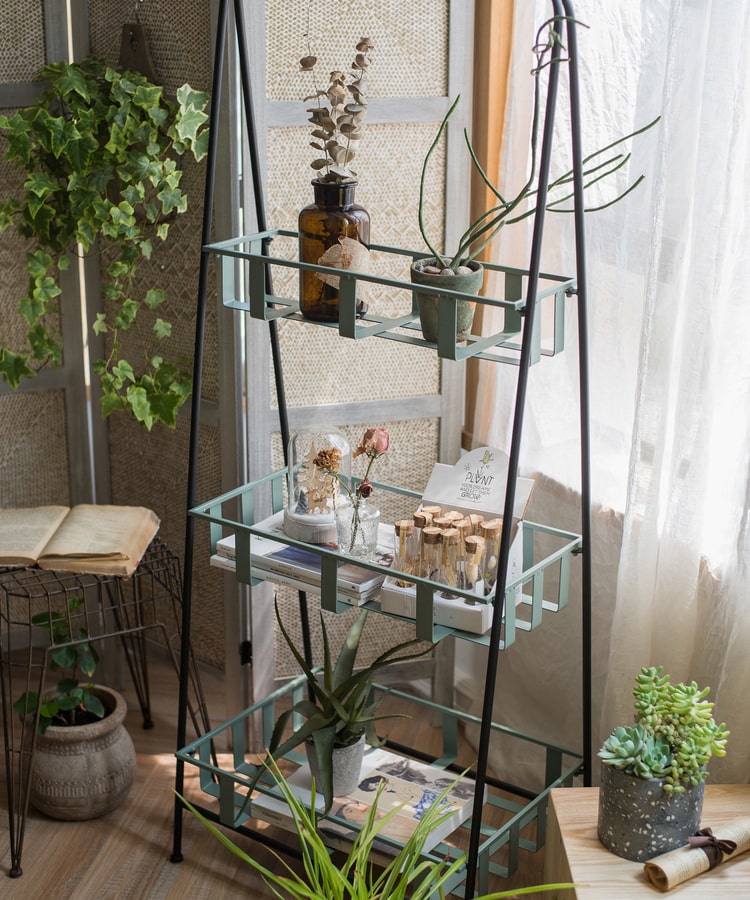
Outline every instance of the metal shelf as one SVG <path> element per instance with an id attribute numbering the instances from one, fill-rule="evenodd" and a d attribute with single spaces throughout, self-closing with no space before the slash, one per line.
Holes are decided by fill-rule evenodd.
<path id="1" fill-rule="evenodd" d="M 519 364 L 529 271 L 485 263 L 485 270 L 502 275 L 504 298 L 493 298 L 446 290 L 439 294 L 438 343 L 427 342 L 421 336 L 415 291 L 436 294 L 435 288 L 420 287 L 408 281 L 305 263 L 296 259 L 298 232 L 278 229 L 260 232 L 204 246 L 204 251 L 215 255 L 220 261 L 223 305 L 229 308 L 248 312 L 252 318 L 267 321 L 288 318 L 338 330 L 340 336 L 356 340 L 373 337 L 434 348 L 440 358 L 462 360 L 471 357 L 515 365 Z M 340 279 L 339 322 L 312 322 L 301 315 L 298 301 L 268 293 L 268 266 L 332 274 Z M 575 280 L 567 276 L 539 273 L 540 288 L 534 295 L 539 314 L 534 317 L 531 363 L 537 363 L 544 356 L 555 356 L 564 349 L 564 300 L 576 291 Z M 470 335 L 465 343 L 456 343 L 456 303 L 458 299 L 469 299 L 479 305 L 504 309 L 503 330 L 491 335 Z M 388 288 L 394 297 L 404 296 L 405 315 L 392 318 L 366 314 L 361 319 L 356 316 L 357 283 L 377 284 Z M 371 243 L 370 251 L 381 256 L 395 272 L 407 271 L 411 260 L 425 257 L 425 253 Z M 268 248 L 276 240 L 287 255 L 268 255 Z M 541 324 L 546 316 L 550 323 L 550 336 L 544 344 Z"/>
<path id="2" fill-rule="evenodd" d="M 507 878 L 516 869 L 519 848 L 534 852 L 544 844 L 546 825 L 546 807 L 549 790 L 570 785 L 581 767 L 582 757 L 580 753 L 493 723 L 491 730 L 527 758 L 540 758 L 540 783 L 544 787 L 537 793 L 493 779 L 486 779 L 487 798 L 483 807 L 483 820 L 500 824 L 484 825 L 477 858 L 480 891 L 486 891 L 489 874 Z M 264 810 L 254 808 L 249 789 L 258 770 L 247 742 L 248 719 L 261 729 L 264 746 L 268 746 L 275 721 L 281 710 L 307 697 L 307 681 L 304 674 L 176 752 L 179 760 L 198 769 L 201 791 L 218 802 L 218 818 L 222 825 L 235 829 L 245 826 L 251 818 L 264 819 Z M 386 704 L 392 699 L 399 710 L 412 707 L 415 715 L 424 714 L 440 717 L 442 736 L 441 756 L 437 760 L 420 757 L 412 750 L 409 754 L 399 745 L 386 743 L 386 747 L 444 770 L 454 778 L 464 772 L 458 760 L 458 725 L 476 725 L 481 721 L 476 717 L 380 684 L 374 684 L 375 697 L 383 697 Z M 470 818 L 450 836 L 419 858 L 433 862 L 457 858 L 471 826 Z M 283 795 L 267 772 L 258 783 L 257 790 L 283 803 Z M 303 765 L 306 761 L 304 752 L 292 751 L 280 763 L 288 778 L 293 766 Z M 446 886 L 446 892 L 455 891 L 466 879 L 465 865 L 457 873 L 453 882 Z M 215 746 L 232 746 L 231 757 L 224 756 L 217 763 L 211 748 Z M 330 820 L 352 830 L 351 822 L 331 816 Z M 381 836 L 379 840 L 398 849 L 402 845 Z M 283 825 L 293 830 L 291 821 Z"/>
<path id="3" fill-rule="evenodd" d="M 380 574 L 384 571 L 381 565 L 349 556 L 329 547 L 301 542 L 275 531 L 271 532 L 256 526 L 255 510 L 260 506 L 257 495 L 270 493 L 272 510 L 275 514 L 283 508 L 287 469 L 284 468 L 256 481 L 235 489 L 191 509 L 190 514 L 209 522 L 211 554 L 216 553 L 218 540 L 228 532 L 235 535 L 237 580 L 251 585 L 271 578 L 251 566 L 250 539 L 253 534 L 315 553 L 321 560 L 320 596 L 322 608 L 339 613 L 350 607 L 352 602 L 339 599 L 338 564 L 348 562 Z M 521 575 L 506 584 L 502 635 L 499 646 L 502 650 L 514 643 L 519 632 L 532 630 L 541 625 L 544 612 L 556 612 L 567 605 L 571 558 L 581 550 L 582 543 L 580 535 L 526 521 L 521 525 L 523 532 L 523 562 Z M 433 593 L 446 587 L 439 583 L 391 568 L 386 573 L 405 578 L 416 585 L 416 619 L 384 613 L 393 617 L 416 622 L 416 636 L 433 643 L 449 635 L 484 644 L 489 643 L 489 637 L 434 624 Z M 379 492 L 419 499 L 417 492 L 376 482 Z M 495 593 L 483 598 L 469 591 L 454 589 L 451 593 L 477 603 L 493 604 Z M 553 598 L 545 597 L 545 576 L 551 569 L 559 578 Z M 363 604 L 364 608 L 380 612 L 380 604 L 376 596 Z M 544 539 L 556 547 L 541 552 L 539 545 Z M 522 592 L 520 603 L 515 602 L 518 587 Z"/>

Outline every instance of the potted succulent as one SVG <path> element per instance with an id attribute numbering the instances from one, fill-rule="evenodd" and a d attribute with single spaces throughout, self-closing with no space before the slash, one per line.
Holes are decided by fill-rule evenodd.
<path id="1" fill-rule="evenodd" d="M 705 699 L 710 689 L 700 689 L 695 682 L 673 684 L 661 667 L 644 667 L 634 681 L 635 715 L 633 725 L 616 727 L 598 753 L 602 761 L 598 832 L 601 842 L 614 853 L 628 859 L 644 861 L 683 844 L 700 828 L 704 783 L 709 774 L 707 765 L 712 756 L 725 756 L 728 733 L 724 724 L 717 724 L 712 715 L 714 704 Z"/>
<path id="2" fill-rule="evenodd" d="M 277 760 L 300 745 L 305 745 L 312 772 L 325 802 L 326 811 L 330 809 L 334 796 L 348 794 L 356 785 L 360 772 L 366 740 L 370 746 L 380 746 L 382 742 L 375 731 L 376 722 L 392 716 L 377 715 L 378 702 L 371 699 L 372 682 L 376 673 L 392 662 L 415 659 L 430 653 L 433 646 L 411 653 L 403 653 L 421 641 L 414 639 L 404 642 L 383 652 L 366 668 L 355 671 L 355 663 L 367 614 L 366 610 L 361 611 L 350 627 L 334 664 L 332 659 L 329 640 L 322 613 L 321 618 L 324 658 L 320 676 L 309 666 L 294 644 L 281 618 L 277 602 L 276 615 L 281 633 L 307 679 L 310 690 L 309 697 L 283 712 L 276 721 L 268 748 L 269 755 Z M 287 724 L 301 716 L 303 722 L 286 738 Z M 255 777 L 256 783 L 262 772 L 262 768 Z"/>
<path id="3" fill-rule="evenodd" d="M 318 152 L 310 165 L 317 175 L 312 181 L 315 202 L 300 211 L 298 224 L 300 261 L 338 269 L 352 269 L 362 272 L 369 272 L 369 253 L 370 217 L 366 210 L 355 203 L 356 172 L 350 168 L 362 135 L 367 106 L 365 78 L 371 64 L 374 44 L 369 37 L 361 37 L 357 43 L 349 74 L 337 70 L 330 72 L 328 84 L 322 88 L 316 78 L 317 59 L 309 45 L 307 55 L 300 60 L 300 69 L 313 80 L 313 93 L 303 99 L 315 103 L 307 110 L 312 128 L 310 146 Z M 300 311 L 305 317 L 319 321 L 338 321 L 339 279 L 337 275 L 302 269 L 300 273 Z M 360 316 L 366 311 L 364 283 L 357 286 L 357 311 Z"/>
<path id="4" fill-rule="evenodd" d="M 7 142 L 6 159 L 26 172 L 21 192 L 0 201 L 0 232 L 12 226 L 30 243 L 27 254 L 28 288 L 17 309 L 27 328 L 25 345 L 0 346 L 0 376 L 14 389 L 45 366 L 60 364 L 63 353 L 58 323 L 61 271 L 67 269 L 79 245 L 83 253 L 98 251 L 105 262 L 102 290 L 103 311 L 97 314 L 92 330 L 107 337 L 107 355 L 93 364 L 101 382 L 102 416 L 124 409 L 150 429 L 158 420 L 174 428 L 177 410 L 191 393 L 191 379 L 179 360 L 166 358 L 171 325 L 164 310 L 168 305 L 163 287 L 156 283 L 136 292 L 134 282 L 139 263 L 151 257 L 155 242 L 166 240 L 173 217 L 188 208 L 177 160 L 187 152 L 200 161 L 207 152 L 207 95 L 183 84 L 173 101 L 141 74 L 112 70 L 104 61 L 90 56 L 78 64 L 63 62 L 45 66 L 38 75 L 47 85 L 34 103 L 9 117 L 0 115 L 0 130 Z M 142 330 L 145 353 L 142 363 L 123 356 L 123 333 L 131 328 Z"/>
<path id="5" fill-rule="evenodd" d="M 449 812 L 444 812 L 440 801 L 452 789 L 450 785 L 432 802 L 421 817 L 415 830 L 403 846 L 382 868 L 374 866 L 371 859 L 381 831 L 398 810 L 394 808 L 378 818 L 378 801 L 385 787 L 381 781 L 367 817 L 345 856 L 332 857 L 319 829 L 314 784 L 310 809 L 300 803 L 275 762 L 271 759 L 269 768 L 292 815 L 302 852 L 304 874 L 295 873 L 275 850 L 271 850 L 286 874 L 274 872 L 238 846 L 182 796 L 181 801 L 230 851 L 261 875 L 274 894 L 281 890 L 295 900 L 342 900 L 358 898 L 362 900 L 424 900 L 445 897 L 444 887 L 465 864 L 467 854 L 463 853 L 456 858 L 437 861 L 419 859 L 427 837 Z M 494 900 L 574 887 L 570 882 L 512 889 L 483 895 L 475 900 Z"/>
<path id="6" fill-rule="evenodd" d="M 530 134 L 529 175 L 524 185 L 513 196 L 507 196 L 492 183 L 479 162 L 466 130 L 463 136 L 474 168 L 496 199 L 496 205 L 485 211 L 469 225 L 451 254 L 439 253 L 427 232 L 424 218 L 426 178 L 430 160 L 460 100 L 460 95 L 456 98 L 443 119 L 423 162 L 420 183 L 418 214 L 420 232 L 432 256 L 413 260 L 410 272 L 411 281 L 424 288 L 473 295 L 478 294 L 483 286 L 484 270 L 476 258 L 490 243 L 503 226 L 516 223 L 534 215 L 535 207 L 526 202 L 537 194 L 539 132 L 541 121 L 541 75 L 545 68 L 554 63 L 551 59 L 552 50 L 559 38 L 553 27 L 556 19 L 552 18 L 539 28 L 534 48 L 537 63 L 532 70 L 534 81 L 533 111 Z M 617 146 L 654 126 L 658 119 L 590 154 L 585 161 L 584 175 L 587 188 L 611 175 L 628 163 L 631 154 L 619 152 L 610 154 Z M 437 339 L 438 317 L 438 295 L 423 289 L 415 292 L 424 339 L 434 343 Z M 545 209 L 557 212 L 572 212 L 563 205 L 572 199 L 573 170 L 570 170 L 550 181 Z M 464 341 L 470 333 L 476 304 L 464 296 L 456 301 L 456 341 Z M 594 208 L 600 211 L 620 200 L 643 180 L 642 175 L 613 199 Z"/>
<path id="7" fill-rule="evenodd" d="M 23 717 L 39 717 L 30 782 L 30 800 L 38 810 L 54 818 L 66 820 L 86 820 L 111 812 L 124 800 L 134 780 L 136 765 L 135 747 L 123 723 L 127 712 L 125 700 L 118 692 L 92 681 L 99 658 L 85 628 L 75 626 L 76 613 L 84 604 L 83 596 L 69 599 L 67 614 L 57 611 L 45 612 L 32 616 L 32 623 L 48 630 L 52 637 L 51 670 L 63 673 L 54 689 L 40 696 L 36 691 L 26 691 L 14 704 L 14 710 Z M 82 682 L 77 675 L 78 670 L 87 680 Z"/>

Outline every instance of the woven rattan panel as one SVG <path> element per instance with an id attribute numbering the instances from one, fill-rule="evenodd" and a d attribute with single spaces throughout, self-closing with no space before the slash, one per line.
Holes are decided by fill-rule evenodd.
<path id="1" fill-rule="evenodd" d="M 174 432 L 158 424 L 149 434 L 131 420 L 114 416 L 110 424 L 110 452 L 114 503 L 140 503 L 154 509 L 162 520 L 160 535 L 182 559 L 186 514 L 189 423 L 182 415 Z M 152 259 L 140 266 L 136 290 L 163 286 L 169 301 L 168 317 L 173 326 L 169 352 L 189 370 L 192 366 L 199 264 L 205 165 L 183 158 L 182 186 L 188 196 L 188 210 L 171 225 L 167 243 L 156 244 Z M 187 81 L 196 89 L 210 91 L 212 46 L 214 41 L 209 4 L 195 0 L 177 5 L 169 0 L 151 0 L 138 4 L 138 20 L 144 25 L 154 67 L 168 94 Z M 225 660 L 223 579 L 207 565 L 208 530 L 196 525 L 192 636 L 198 659 L 223 669 Z M 118 61 L 122 26 L 133 21 L 133 4 L 114 5 L 108 0 L 92 0 L 90 7 L 90 36 L 92 53 L 104 56 L 114 66 Z M 206 498 L 221 493 L 218 435 L 215 428 L 201 427 L 197 497 Z M 208 401 L 218 398 L 215 296 L 207 297 L 203 395 Z M 136 355 L 141 349 L 132 345 L 138 335 L 127 333 L 123 352 Z"/>
<path id="2" fill-rule="evenodd" d="M 437 356 L 400 344 L 375 340 L 354 342 L 342 340 L 329 330 L 283 321 L 279 328 L 283 351 L 288 404 L 292 406 L 434 394 L 439 391 L 439 368 Z M 399 124 L 370 125 L 362 142 L 358 163 L 361 174 L 355 200 L 371 214 L 371 242 L 379 244 L 417 249 L 424 248 L 416 219 L 421 162 L 435 134 L 435 125 Z M 298 210 L 312 200 L 309 140 L 305 129 L 284 127 L 268 130 L 268 159 L 269 225 L 296 231 Z M 441 147 L 429 171 L 425 217 L 429 232 L 438 243 L 442 238 L 444 158 Z M 409 312 L 411 301 L 410 293 L 375 285 L 369 293 L 368 302 L 372 313 L 393 316 Z M 373 273 L 408 280 L 407 258 L 373 254 Z M 297 296 L 297 274 L 294 269 L 274 269 L 274 292 L 281 296 Z M 286 256 L 296 252 L 292 242 L 276 242 Z M 399 148 L 400 165 L 396 169 L 390 164 L 394 146 Z"/>
<path id="3" fill-rule="evenodd" d="M 39 68 L 45 63 L 45 45 L 41 2 L 34 4 L 5 2 L 2 6 L 1 21 L 3 38 L 0 42 L 0 83 L 14 83 L 30 81 Z"/>
<path id="4" fill-rule="evenodd" d="M 31 506 L 55 504 L 69 505 L 68 480 L 68 453 L 65 434 L 64 397 L 62 392 L 50 391 L 46 392 L 27 392 L 0 397 L 0 414 L 2 421 L 0 432 L 0 506 Z"/>
<path id="5" fill-rule="evenodd" d="M 266 0 L 267 80 L 267 99 L 279 101 L 298 100 L 313 93 L 315 87 L 309 74 L 298 71 L 297 60 L 311 52 L 319 58 L 318 70 L 325 77 L 330 70 L 348 71 L 357 41 L 364 35 L 371 37 L 376 44 L 367 93 L 369 97 L 440 96 L 446 94 L 447 76 L 447 55 L 439 49 L 447 46 L 447 3 L 437 3 L 433 0 L 344 0 L 326 3 L 283 0 Z M 426 51 L 431 54 L 429 66 L 419 66 L 420 78 L 414 78 L 415 63 Z"/>
<path id="6" fill-rule="evenodd" d="M 119 448 L 112 453 L 112 477 L 115 503 L 139 504 L 154 509 L 161 519 L 160 535 L 170 548 L 182 558 L 184 546 L 189 430 L 187 418 L 182 416 L 174 433 L 163 428 L 156 428 L 147 436 L 130 420 L 120 417 L 112 419 L 110 433 L 112 445 Z M 224 668 L 224 610 L 223 579 L 220 572 L 207 566 L 209 541 L 208 527 L 203 521 L 195 521 L 195 564 L 193 577 L 192 634 L 196 655 L 202 661 L 219 668 Z M 200 498 L 216 496 L 221 492 L 219 461 L 219 433 L 214 427 L 202 426 L 200 434 L 200 461 L 197 493 Z"/>

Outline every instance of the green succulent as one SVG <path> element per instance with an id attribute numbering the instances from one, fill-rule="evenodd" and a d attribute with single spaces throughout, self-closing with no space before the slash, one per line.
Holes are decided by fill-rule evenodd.
<path id="1" fill-rule="evenodd" d="M 641 778 L 665 778 L 664 790 L 669 793 L 682 793 L 688 787 L 704 782 L 708 775 L 707 763 L 712 756 L 724 757 L 729 733 L 723 723 L 717 724 L 713 717 L 713 703 L 705 699 L 711 688 L 700 689 L 695 682 L 673 685 L 661 667 L 644 667 L 636 678 L 634 692 L 635 722 L 633 726 L 618 726 L 604 743 L 598 754 L 604 763 Z"/>

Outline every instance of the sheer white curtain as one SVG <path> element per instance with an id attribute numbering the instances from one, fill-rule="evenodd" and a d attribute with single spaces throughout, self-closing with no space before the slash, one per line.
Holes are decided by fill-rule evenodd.
<path id="1" fill-rule="evenodd" d="M 750 576 L 750 308 L 747 269 L 750 264 L 750 123 L 748 119 L 750 6 L 743 0 L 578 0 L 579 40 L 585 151 L 589 152 L 661 115 L 659 126 L 632 142 L 632 160 L 610 189 L 590 198 L 598 202 L 642 173 L 646 181 L 621 203 L 586 217 L 591 338 L 593 493 L 595 504 L 593 561 L 595 589 L 595 741 L 632 715 L 632 680 L 641 665 L 662 664 L 673 677 L 711 685 L 717 713 L 732 730 L 728 757 L 712 766 L 712 780 L 743 781 L 750 779 Z M 576 352 L 573 339 L 565 354 L 534 368 L 524 432 L 524 470 L 544 474 L 542 489 L 574 501 L 579 482 Z M 552 13 L 550 2 L 516 2 L 513 68 L 501 179 L 507 188 L 523 183 L 527 159 L 531 48 L 537 26 Z M 516 372 L 483 363 L 478 401 L 485 443 L 506 448 Z M 565 274 L 575 271 L 570 217 L 548 214 L 544 268 Z M 511 265 L 527 265 L 528 232 L 517 224 L 495 241 L 495 259 Z M 555 167 L 562 172 L 568 166 L 566 93 L 560 106 Z M 567 712 L 576 699 L 575 669 L 564 676 L 561 696 L 572 692 Z M 526 665 L 520 652 L 504 683 L 513 684 Z M 619 563 L 612 564 L 612 545 L 622 539 Z M 540 504 L 554 515 L 558 503 L 540 498 Z"/>

